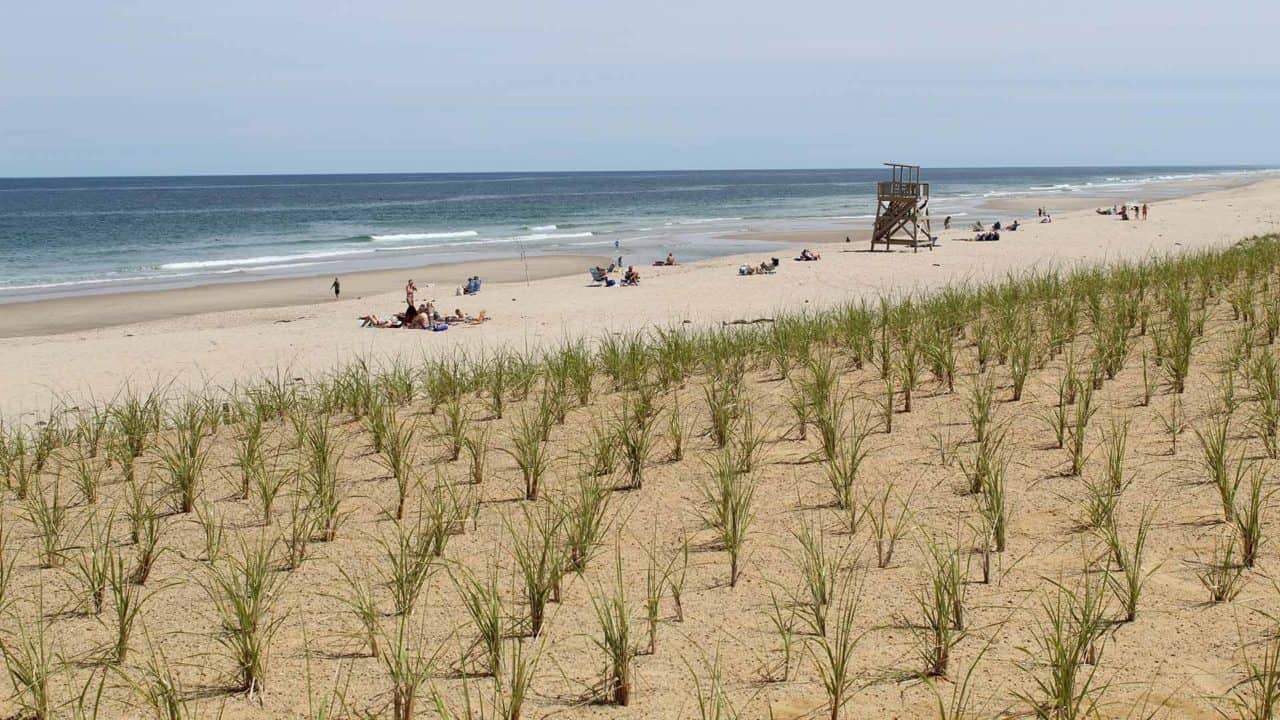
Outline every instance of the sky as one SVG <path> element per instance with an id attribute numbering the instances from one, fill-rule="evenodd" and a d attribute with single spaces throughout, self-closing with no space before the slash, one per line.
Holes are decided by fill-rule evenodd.
<path id="1" fill-rule="evenodd" d="M 1280 164 L 1280 51 L 1276 50 L 1280 3 L 1188 0 L 932 2 L 701 0 L 631 2 L 556 0 L 296 1 L 0 0 L 0 177 L 94 175 L 873 167 L 888 159 L 934 166 Z"/>

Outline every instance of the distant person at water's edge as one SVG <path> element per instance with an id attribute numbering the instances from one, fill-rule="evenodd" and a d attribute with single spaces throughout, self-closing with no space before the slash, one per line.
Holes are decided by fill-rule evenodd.
<path id="1" fill-rule="evenodd" d="M 335 299 L 339 299 L 340 293 L 340 285 L 339 278 L 335 277 L 331 286 L 331 288 L 333 291 Z"/>

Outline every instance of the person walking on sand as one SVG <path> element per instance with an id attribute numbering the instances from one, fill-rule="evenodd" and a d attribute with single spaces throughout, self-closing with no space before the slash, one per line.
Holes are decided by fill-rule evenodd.
<path id="1" fill-rule="evenodd" d="M 1147 219 L 1148 213 L 1148 207 L 1146 203 L 1144 203 L 1141 208 L 1141 214 L 1144 221 Z"/>
<path id="2" fill-rule="evenodd" d="M 944 218 L 944 230 L 949 230 L 950 225 L 952 217 L 949 215 Z"/>
<path id="3" fill-rule="evenodd" d="M 340 293 L 340 285 L 339 278 L 335 277 L 331 286 L 334 294 L 335 300 L 339 299 Z"/>
<path id="4" fill-rule="evenodd" d="M 415 306 L 415 300 L 417 287 L 413 279 L 409 279 L 405 289 L 405 297 L 407 306 Z"/>

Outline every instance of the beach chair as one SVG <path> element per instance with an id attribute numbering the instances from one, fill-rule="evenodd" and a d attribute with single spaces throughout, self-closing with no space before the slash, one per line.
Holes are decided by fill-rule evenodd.
<path id="1" fill-rule="evenodd" d="M 600 272 L 598 268 L 592 267 L 588 269 L 589 273 L 593 282 L 597 284 L 603 284 L 608 282 L 607 274 Z"/>

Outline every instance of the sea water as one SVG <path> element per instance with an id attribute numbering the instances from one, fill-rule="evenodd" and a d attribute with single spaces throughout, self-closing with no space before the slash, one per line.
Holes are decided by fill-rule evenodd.
<path id="1" fill-rule="evenodd" d="M 875 182 L 888 178 L 886 169 L 835 170 L 222 176 L 116 178 L 0 179 L 0 302 L 290 276 L 335 275 L 351 271 L 548 254 L 589 254 L 646 263 L 672 252 L 682 261 L 769 248 L 760 242 L 733 238 L 734 234 L 848 227 L 868 223 L 874 212 Z M 1232 183 L 1271 170 L 1237 167 L 925 169 L 923 179 L 931 183 L 933 217 L 971 215 L 986 200 L 1007 196 L 1073 194 L 1113 198 L 1117 202 L 1154 199 L 1184 192 L 1188 181 Z"/>

